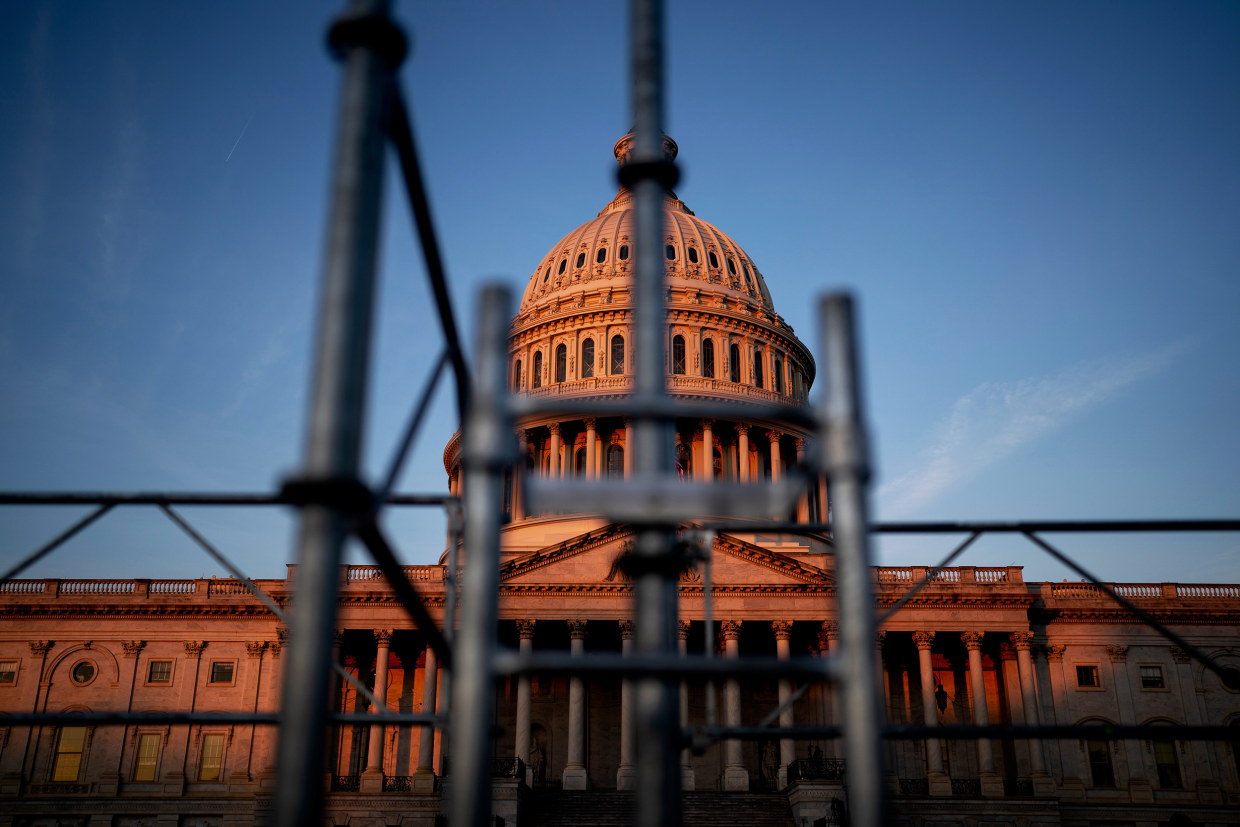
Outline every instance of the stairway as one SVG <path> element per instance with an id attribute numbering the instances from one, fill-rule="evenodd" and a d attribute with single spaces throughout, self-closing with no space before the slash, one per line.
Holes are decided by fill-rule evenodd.
<path id="1" fill-rule="evenodd" d="M 533 795 L 521 827 L 631 827 L 634 822 L 634 800 L 632 792 L 602 791 L 570 791 L 548 790 Z M 740 827 L 795 827 L 786 797 L 778 793 L 685 792 L 682 797 L 683 827 L 726 827 L 731 824 Z"/>

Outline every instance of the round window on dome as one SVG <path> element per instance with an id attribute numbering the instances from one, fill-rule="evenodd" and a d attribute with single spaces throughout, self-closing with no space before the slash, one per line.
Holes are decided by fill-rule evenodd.
<path id="1" fill-rule="evenodd" d="M 96 674 L 96 669 L 94 664 L 86 659 L 77 663 L 70 672 L 73 682 L 79 685 L 85 685 L 90 683 L 94 678 Z"/>

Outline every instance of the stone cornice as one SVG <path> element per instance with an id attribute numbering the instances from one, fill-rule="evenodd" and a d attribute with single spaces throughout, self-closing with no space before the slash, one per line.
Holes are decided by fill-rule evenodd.
<path id="1" fill-rule="evenodd" d="M 803 564 L 788 556 L 777 552 L 770 551 L 727 534 L 718 534 L 713 549 L 743 561 L 757 565 L 772 571 L 796 578 L 806 583 L 821 584 L 833 586 L 833 580 L 825 571 Z"/>

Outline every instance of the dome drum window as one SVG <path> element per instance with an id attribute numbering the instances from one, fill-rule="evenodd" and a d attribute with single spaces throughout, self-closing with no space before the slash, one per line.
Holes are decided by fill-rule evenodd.
<path id="1" fill-rule="evenodd" d="M 704 339 L 702 343 L 701 358 L 702 376 L 705 378 L 714 378 L 715 374 L 715 363 L 714 342 L 710 339 Z"/>
<path id="2" fill-rule="evenodd" d="M 575 267 L 579 269 L 584 266 L 586 255 L 584 252 L 580 252 L 577 257 Z"/>
<path id="3" fill-rule="evenodd" d="M 555 376 L 554 381 L 557 383 L 562 383 L 566 381 L 567 373 L 567 350 L 566 345 L 562 344 L 557 346 L 555 353 Z"/>
<path id="4" fill-rule="evenodd" d="M 532 380 L 532 388 L 539 388 L 542 384 L 543 353 L 539 351 L 534 354 L 533 361 Z"/>
<path id="5" fill-rule="evenodd" d="M 624 341 L 623 337 L 619 335 L 612 336 L 610 347 L 610 375 L 620 375 L 624 374 L 624 364 L 625 358 L 624 349 Z"/>
<path id="6" fill-rule="evenodd" d="M 754 386 L 760 388 L 764 388 L 763 354 L 761 348 L 755 348 L 753 355 L 754 360 L 753 365 Z"/>
<path id="7" fill-rule="evenodd" d="M 678 375 L 684 375 L 686 372 L 686 356 L 685 341 L 684 337 L 680 335 L 676 335 L 673 339 L 672 344 L 672 373 Z"/>
<path id="8" fill-rule="evenodd" d="M 597 252 L 596 257 L 596 263 L 600 264 L 605 263 L 607 256 L 607 247 L 600 247 Z"/>
<path id="9" fill-rule="evenodd" d="M 733 383 L 739 384 L 741 380 L 740 350 L 737 345 L 733 344 L 729 348 L 729 380 Z"/>
<path id="10" fill-rule="evenodd" d="M 588 338 L 583 341 L 581 348 L 581 360 L 579 374 L 581 378 L 591 378 L 594 374 L 594 364 L 595 347 L 593 339 Z"/>
<path id="11" fill-rule="evenodd" d="M 625 262 L 629 257 L 629 247 L 627 244 L 623 244 L 619 247 L 618 254 L 618 259 Z"/>

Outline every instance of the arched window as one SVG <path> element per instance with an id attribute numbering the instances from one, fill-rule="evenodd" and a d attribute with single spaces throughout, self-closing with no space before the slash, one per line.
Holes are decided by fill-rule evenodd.
<path id="1" fill-rule="evenodd" d="M 558 270 L 558 274 L 563 274 L 565 271 L 567 263 L 567 259 L 562 259 L 559 265 Z"/>
<path id="2" fill-rule="evenodd" d="M 565 344 L 561 344 L 557 346 L 555 353 L 555 382 L 560 383 L 566 381 L 567 356 L 567 349 Z"/>
<path id="3" fill-rule="evenodd" d="M 718 259 L 714 251 L 708 251 L 709 267 L 717 269 L 719 266 Z"/>
<path id="4" fill-rule="evenodd" d="M 691 246 L 687 248 L 687 254 L 689 262 L 695 264 L 699 262 L 698 254 L 696 248 Z"/>
<path id="5" fill-rule="evenodd" d="M 739 383 L 741 379 L 740 350 L 736 343 L 729 346 L 729 380 L 734 383 Z"/>
<path id="6" fill-rule="evenodd" d="M 624 449 L 619 445 L 613 445 L 608 448 L 607 455 L 607 477 L 622 477 L 624 469 Z"/>
<path id="7" fill-rule="evenodd" d="M 543 282 L 544 284 L 548 281 L 552 266 L 548 265 L 545 270 Z"/>
<path id="8" fill-rule="evenodd" d="M 678 375 L 685 375 L 686 369 L 685 338 L 680 335 L 673 336 L 672 347 L 672 373 Z"/>
<path id="9" fill-rule="evenodd" d="M 738 273 L 737 272 L 734 261 L 730 256 L 726 258 L 727 264 L 727 268 L 730 274 L 734 276 Z"/>
<path id="10" fill-rule="evenodd" d="M 588 378 L 593 377 L 593 364 L 595 352 L 594 339 L 588 338 L 583 341 L 581 351 L 581 360 L 579 373 L 582 378 Z"/>
<path id="11" fill-rule="evenodd" d="M 619 248 L 618 252 L 618 256 L 619 260 L 623 261 L 629 259 L 629 246 L 626 244 L 622 244 Z"/>
<path id="12" fill-rule="evenodd" d="M 674 260 L 676 251 L 674 246 L 670 244 L 665 246 L 665 255 L 668 260 Z"/>
<path id="13" fill-rule="evenodd" d="M 754 348 L 754 362 L 753 366 L 754 384 L 756 388 L 764 388 L 763 363 L 763 354 L 761 348 Z"/>
<path id="14" fill-rule="evenodd" d="M 773 359 L 774 387 L 775 393 L 783 394 L 785 390 L 783 371 L 783 361 L 781 357 L 777 355 Z"/>
<path id="15" fill-rule="evenodd" d="M 606 247 L 600 247 L 597 252 L 596 257 L 596 263 L 605 263 L 607 256 L 607 251 Z"/>
<path id="16" fill-rule="evenodd" d="M 679 443 L 676 447 L 676 461 L 675 463 L 677 475 L 682 481 L 690 479 L 692 474 L 692 453 L 684 443 Z"/>
<path id="17" fill-rule="evenodd" d="M 702 369 L 702 376 L 706 378 L 714 378 L 715 374 L 715 363 L 714 344 L 712 339 L 705 339 L 702 343 L 701 359 Z"/>
<path id="18" fill-rule="evenodd" d="M 625 366 L 624 341 L 623 337 L 619 335 L 612 336 L 610 351 L 610 373 L 613 375 L 623 375 Z"/>
<path id="19" fill-rule="evenodd" d="M 1169 738 L 1160 738 L 1150 742 L 1156 768 L 1159 788 L 1177 790 L 1183 788 L 1182 776 L 1178 760 L 1178 752 L 1175 741 Z M 1151 722 L 1156 725 L 1167 725 L 1172 722 L 1164 721 Z"/>
<path id="20" fill-rule="evenodd" d="M 587 463 L 587 451 L 585 447 L 578 447 L 574 454 L 574 473 L 578 476 L 584 476 L 586 471 Z"/>
<path id="21" fill-rule="evenodd" d="M 540 388 L 542 384 L 543 353 L 539 351 L 534 354 L 533 362 L 532 383 L 532 388 Z"/>
<path id="22" fill-rule="evenodd" d="M 521 386 L 521 380 L 522 360 L 519 359 L 515 361 L 512 379 L 512 388 L 515 390 L 520 390 Z"/>
<path id="23" fill-rule="evenodd" d="M 1102 740 L 1090 740 L 1085 743 L 1090 766 L 1091 782 L 1093 787 L 1113 788 L 1115 784 L 1114 773 L 1111 761 L 1109 742 Z"/>
<path id="24" fill-rule="evenodd" d="M 581 251 L 578 255 L 576 262 L 575 267 L 579 269 L 584 265 L 585 261 L 585 253 Z"/>

